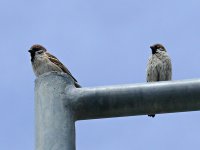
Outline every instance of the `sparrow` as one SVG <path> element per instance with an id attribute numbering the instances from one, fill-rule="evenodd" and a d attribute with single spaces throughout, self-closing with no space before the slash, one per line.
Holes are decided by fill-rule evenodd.
<path id="1" fill-rule="evenodd" d="M 147 82 L 167 81 L 172 79 L 172 67 L 171 60 L 164 46 L 160 44 L 155 44 L 151 46 L 150 47 L 152 51 L 152 54 L 149 59 L 148 61 L 147 68 L 147 74 L 146 78 Z M 155 117 L 155 114 L 151 114 L 147 116 L 154 117 Z"/>
<path id="2" fill-rule="evenodd" d="M 78 83 L 76 79 L 74 78 L 70 72 L 56 57 L 49 53 L 48 53 L 46 48 L 41 45 L 37 44 L 31 46 L 30 50 L 27 51 L 30 53 L 32 66 L 34 72 L 36 76 L 37 77 L 38 77 L 43 74 L 49 72 L 54 71 L 67 73 L 73 79 L 75 87 L 79 88 L 81 87 Z"/>

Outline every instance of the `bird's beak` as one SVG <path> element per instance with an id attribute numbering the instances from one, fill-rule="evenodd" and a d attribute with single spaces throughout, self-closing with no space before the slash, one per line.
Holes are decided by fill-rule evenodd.
<path id="1" fill-rule="evenodd" d="M 33 50 L 29 49 L 31 50 L 28 50 L 29 53 L 33 53 Z"/>
<path id="2" fill-rule="evenodd" d="M 151 50 L 152 50 L 152 54 L 155 54 L 156 52 L 156 48 L 154 46 L 150 46 Z"/>
<path id="3" fill-rule="evenodd" d="M 150 46 L 151 49 L 154 49 L 154 46 Z"/>

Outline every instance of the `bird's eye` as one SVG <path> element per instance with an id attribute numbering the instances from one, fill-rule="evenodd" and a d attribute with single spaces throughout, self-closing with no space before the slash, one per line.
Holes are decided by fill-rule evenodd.
<path id="1" fill-rule="evenodd" d="M 162 47 L 158 46 L 157 45 L 157 50 L 163 51 L 162 50 L 164 49 Z"/>
<path id="2" fill-rule="evenodd" d="M 44 52 L 41 50 L 36 53 L 41 54 Z"/>

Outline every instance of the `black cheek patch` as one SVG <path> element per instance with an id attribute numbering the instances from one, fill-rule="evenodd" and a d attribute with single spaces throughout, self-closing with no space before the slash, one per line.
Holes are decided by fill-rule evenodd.
<path id="1" fill-rule="evenodd" d="M 35 53 L 31 53 L 31 62 L 33 62 L 35 57 Z"/>
<path id="2" fill-rule="evenodd" d="M 157 50 L 158 49 L 153 48 L 152 50 L 152 54 L 155 54 Z"/>

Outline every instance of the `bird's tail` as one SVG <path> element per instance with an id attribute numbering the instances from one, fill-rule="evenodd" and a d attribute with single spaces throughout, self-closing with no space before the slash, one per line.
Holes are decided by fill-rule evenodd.
<path id="1" fill-rule="evenodd" d="M 75 83 L 75 87 L 77 88 L 81 88 L 81 87 L 76 81 Z"/>

